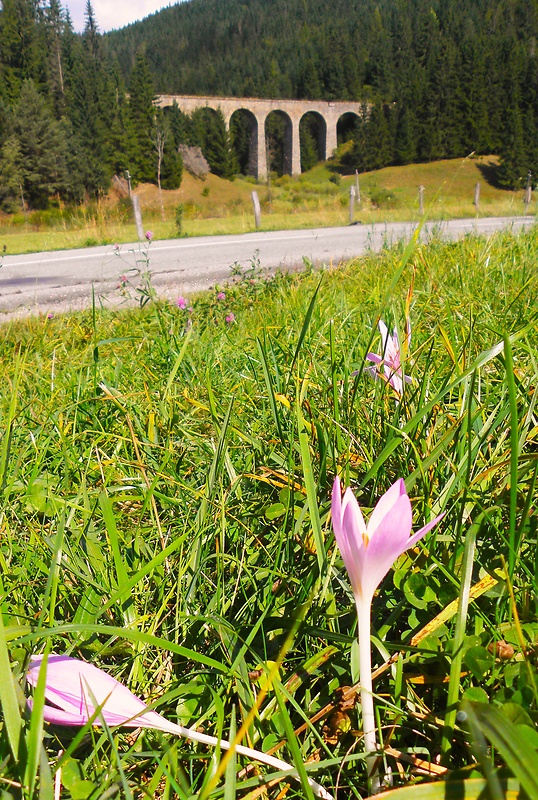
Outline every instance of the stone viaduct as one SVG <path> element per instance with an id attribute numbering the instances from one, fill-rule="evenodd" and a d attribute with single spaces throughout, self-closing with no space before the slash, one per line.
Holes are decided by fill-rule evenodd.
<path id="1" fill-rule="evenodd" d="M 358 117 L 363 109 L 360 102 L 269 99 L 162 95 L 157 98 L 156 105 L 163 107 L 172 106 L 175 101 L 180 110 L 187 115 L 198 109 L 207 107 L 222 112 L 228 129 L 234 112 L 244 111 L 251 122 L 249 161 L 249 172 L 260 180 L 267 178 L 267 159 L 265 133 L 265 122 L 270 113 L 277 112 L 285 119 L 284 158 L 288 173 L 296 175 L 301 173 L 300 154 L 300 137 L 299 128 L 302 117 L 308 112 L 312 112 L 317 116 L 319 137 L 318 145 L 321 159 L 326 159 L 330 157 L 337 145 L 337 128 L 339 120 L 345 115 L 350 114 Z"/>

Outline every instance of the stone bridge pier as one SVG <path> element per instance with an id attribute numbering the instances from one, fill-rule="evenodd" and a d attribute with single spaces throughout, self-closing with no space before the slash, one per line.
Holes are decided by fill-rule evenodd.
<path id="1" fill-rule="evenodd" d="M 276 112 L 285 120 L 284 155 L 284 171 L 291 175 L 301 174 L 300 147 L 300 123 L 305 114 L 312 113 L 316 115 L 318 123 L 318 148 L 322 161 L 330 158 L 337 145 L 337 134 L 338 124 L 342 117 L 350 114 L 359 118 L 363 108 L 362 103 L 345 101 L 275 100 L 248 98 L 200 97 L 173 95 L 160 95 L 155 102 L 160 107 L 172 106 L 175 102 L 182 112 L 189 115 L 199 108 L 208 108 L 221 111 L 228 129 L 233 115 L 238 111 L 245 112 L 251 126 L 249 153 L 249 172 L 259 180 L 267 179 L 268 166 L 266 136 L 266 121 L 271 113 Z"/>

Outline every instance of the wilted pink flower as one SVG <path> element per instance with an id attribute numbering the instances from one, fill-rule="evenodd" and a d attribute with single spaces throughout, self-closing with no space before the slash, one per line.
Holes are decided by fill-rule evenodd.
<path id="1" fill-rule="evenodd" d="M 232 324 L 235 322 L 235 316 L 233 312 L 230 312 L 225 318 L 226 323 L 231 325 Z"/>
<path id="2" fill-rule="evenodd" d="M 187 301 L 183 296 L 179 296 L 176 301 L 176 305 L 181 309 L 184 310 L 187 306 Z"/>
<path id="3" fill-rule="evenodd" d="M 48 657 L 45 695 L 48 702 L 44 708 L 44 720 L 51 723 L 72 726 L 81 726 L 87 723 L 98 707 L 102 707 L 94 724 L 99 724 L 102 718 L 109 726 L 144 727 L 160 729 L 173 733 L 178 733 L 176 727 L 154 711 L 148 710 L 146 704 L 130 692 L 126 687 L 111 676 L 91 664 L 70 657 L 52 654 Z M 31 661 L 27 676 L 27 682 L 35 687 L 43 656 L 34 656 Z"/>
<path id="4" fill-rule="evenodd" d="M 342 499 L 339 477 L 335 477 L 332 496 L 332 522 L 337 544 L 348 573 L 355 600 L 358 620 L 359 662 L 359 675 L 361 687 L 361 704 L 365 751 L 372 754 L 377 750 L 371 666 L 371 604 L 375 590 L 394 562 L 402 553 L 422 538 L 441 519 L 441 515 L 412 535 L 412 515 L 410 501 L 405 489 L 404 481 L 400 479 L 379 499 L 366 525 L 353 491 L 348 487 Z M 375 774 L 377 759 L 375 755 L 369 755 L 366 760 L 370 781 L 370 794 L 376 794 L 380 785 L 379 774 Z"/>
<path id="5" fill-rule="evenodd" d="M 443 515 L 439 516 L 411 536 L 412 518 L 411 504 L 402 479 L 397 480 L 379 500 L 366 524 L 359 506 L 352 491 L 349 487 L 342 498 L 338 476 L 334 482 L 332 498 L 332 522 L 336 540 L 349 576 L 351 585 L 356 601 L 367 604 L 371 603 L 375 590 L 394 562 L 402 553 L 418 541 L 439 522 Z"/>
<path id="6" fill-rule="evenodd" d="M 145 234 L 145 238 L 150 242 L 152 241 L 154 235 L 152 231 L 148 230 Z"/>
<path id="7" fill-rule="evenodd" d="M 220 301 L 224 301 L 226 297 L 225 293 L 221 291 L 217 295 L 217 300 Z"/>
<path id="8" fill-rule="evenodd" d="M 366 369 L 372 377 L 384 380 L 390 384 L 400 396 L 403 390 L 403 381 L 408 383 L 412 382 L 412 378 L 403 374 L 401 363 L 401 349 L 396 328 L 390 335 L 386 325 L 383 320 L 379 320 L 379 328 L 382 339 L 382 356 L 372 353 L 366 354 L 366 359 L 374 363 L 376 365 Z M 406 327 L 406 346 L 408 350 L 410 345 L 411 335 L 410 322 L 408 321 Z M 381 366 L 383 366 L 383 372 L 381 372 Z"/>
<path id="9" fill-rule="evenodd" d="M 114 251 L 115 253 L 119 252 L 120 248 L 120 245 L 118 244 L 114 244 Z"/>
<path id="10" fill-rule="evenodd" d="M 219 745 L 224 749 L 230 749 L 230 742 L 206 735 L 171 722 L 149 708 L 126 687 L 109 674 L 88 663 L 66 656 L 50 654 L 46 666 L 45 704 L 43 717 L 45 722 L 69 726 L 83 726 L 96 714 L 93 724 L 98 725 L 121 726 L 133 728 L 150 728 L 181 736 L 212 746 Z M 253 758 L 280 771 L 284 770 L 294 777 L 298 776 L 286 762 L 252 748 L 236 745 L 235 750 L 238 754 Z M 35 688 L 44 656 L 34 656 L 31 660 L 26 681 Z M 332 800 L 332 796 L 314 781 L 309 781 L 314 792 L 325 800 Z"/>

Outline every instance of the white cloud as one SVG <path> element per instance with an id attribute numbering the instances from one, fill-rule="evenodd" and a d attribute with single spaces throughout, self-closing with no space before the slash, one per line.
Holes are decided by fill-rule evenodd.
<path id="1" fill-rule="evenodd" d="M 92 4 L 99 29 L 102 32 L 121 27 L 147 16 L 164 7 L 175 4 L 174 0 L 93 0 Z M 84 14 L 86 6 L 86 0 L 66 0 L 63 4 L 68 7 L 75 31 L 79 32 L 83 30 L 85 22 Z"/>

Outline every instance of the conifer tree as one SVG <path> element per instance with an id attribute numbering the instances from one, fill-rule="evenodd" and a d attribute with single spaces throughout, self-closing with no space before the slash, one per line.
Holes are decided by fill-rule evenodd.
<path id="1" fill-rule="evenodd" d="M 21 207 L 24 212 L 24 202 L 23 175 L 22 170 L 22 160 L 20 144 L 18 139 L 15 135 L 11 135 L 3 141 L 2 147 L 0 149 L 0 207 L 4 211 L 10 213 Z"/>
<path id="2" fill-rule="evenodd" d="M 190 139 L 190 134 L 191 122 L 188 116 L 181 111 L 175 100 L 173 104 L 168 110 L 168 120 L 171 133 L 175 147 L 178 148 L 180 144 L 188 144 Z"/>
<path id="3" fill-rule="evenodd" d="M 57 117 L 61 117 L 65 110 L 65 82 L 63 58 L 63 48 L 62 43 L 66 27 L 65 17 L 59 0 L 49 0 L 48 6 L 45 6 L 43 14 L 44 18 L 44 40 L 48 55 L 47 62 L 47 75 L 48 93 L 52 98 Z"/>
<path id="4" fill-rule="evenodd" d="M 194 139 L 193 143 L 201 147 L 202 151 L 210 166 L 212 173 L 221 177 L 232 178 L 238 168 L 231 150 L 229 133 L 226 129 L 224 118 L 220 110 L 216 112 L 208 108 L 201 108 L 194 112 L 191 118 L 192 122 Z"/>
<path id="5" fill-rule="evenodd" d="M 15 107 L 10 121 L 9 154 L 3 149 L 2 173 L 8 168 L 19 177 L 21 201 L 30 208 L 46 208 L 51 195 L 64 191 L 67 184 L 67 174 L 65 156 L 66 144 L 61 125 L 55 119 L 32 81 L 25 81 L 22 86 L 19 101 Z"/>
<path id="6" fill-rule="evenodd" d="M 40 64 L 41 55 L 39 50 L 36 6 L 32 0 L 3 0 L 0 18 L 0 61 L 2 65 L 2 77 L 4 92 L 9 101 L 14 102 L 19 96 L 23 82 L 29 80 L 38 81 L 41 73 Z"/>
<path id="7" fill-rule="evenodd" d="M 150 182 L 156 179 L 153 147 L 150 137 L 150 133 L 153 128 L 155 114 L 153 81 L 147 60 L 142 52 L 138 56 L 131 76 L 129 105 L 133 122 L 136 141 L 136 148 L 133 160 L 133 176 L 137 181 Z"/>
<path id="8" fill-rule="evenodd" d="M 232 116 L 230 123 L 230 143 L 236 165 L 236 172 L 246 175 L 249 173 L 250 161 L 250 153 L 253 127 L 257 124 L 255 120 L 244 111 L 237 111 Z"/>
<path id="9" fill-rule="evenodd" d="M 163 120 L 164 128 L 166 132 L 161 173 L 161 180 L 162 188 L 166 190 L 171 190 L 178 189 L 181 185 L 183 173 L 183 162 L 174 141 L 169 119 L 164 115 Z"/>
<path id="10" fill-rule="evenodd" d="M 395 164 L 400 165 L 410 164 L 414 162 L 416 158 L 416 141 L 414 117 L 409 105 L 404 104 L 399 109 L 397 113 L 397 121 L 395 147 Z"/>
<path id="11" fill-rule="evenodd" d="M 309 170 L 317 164 L 319 160 L 318 141 L 318 122 L 314 115 L 308 113 L 301 119 L 300 126 L 300 146 L 301 168 L 303 172 Z"/>

